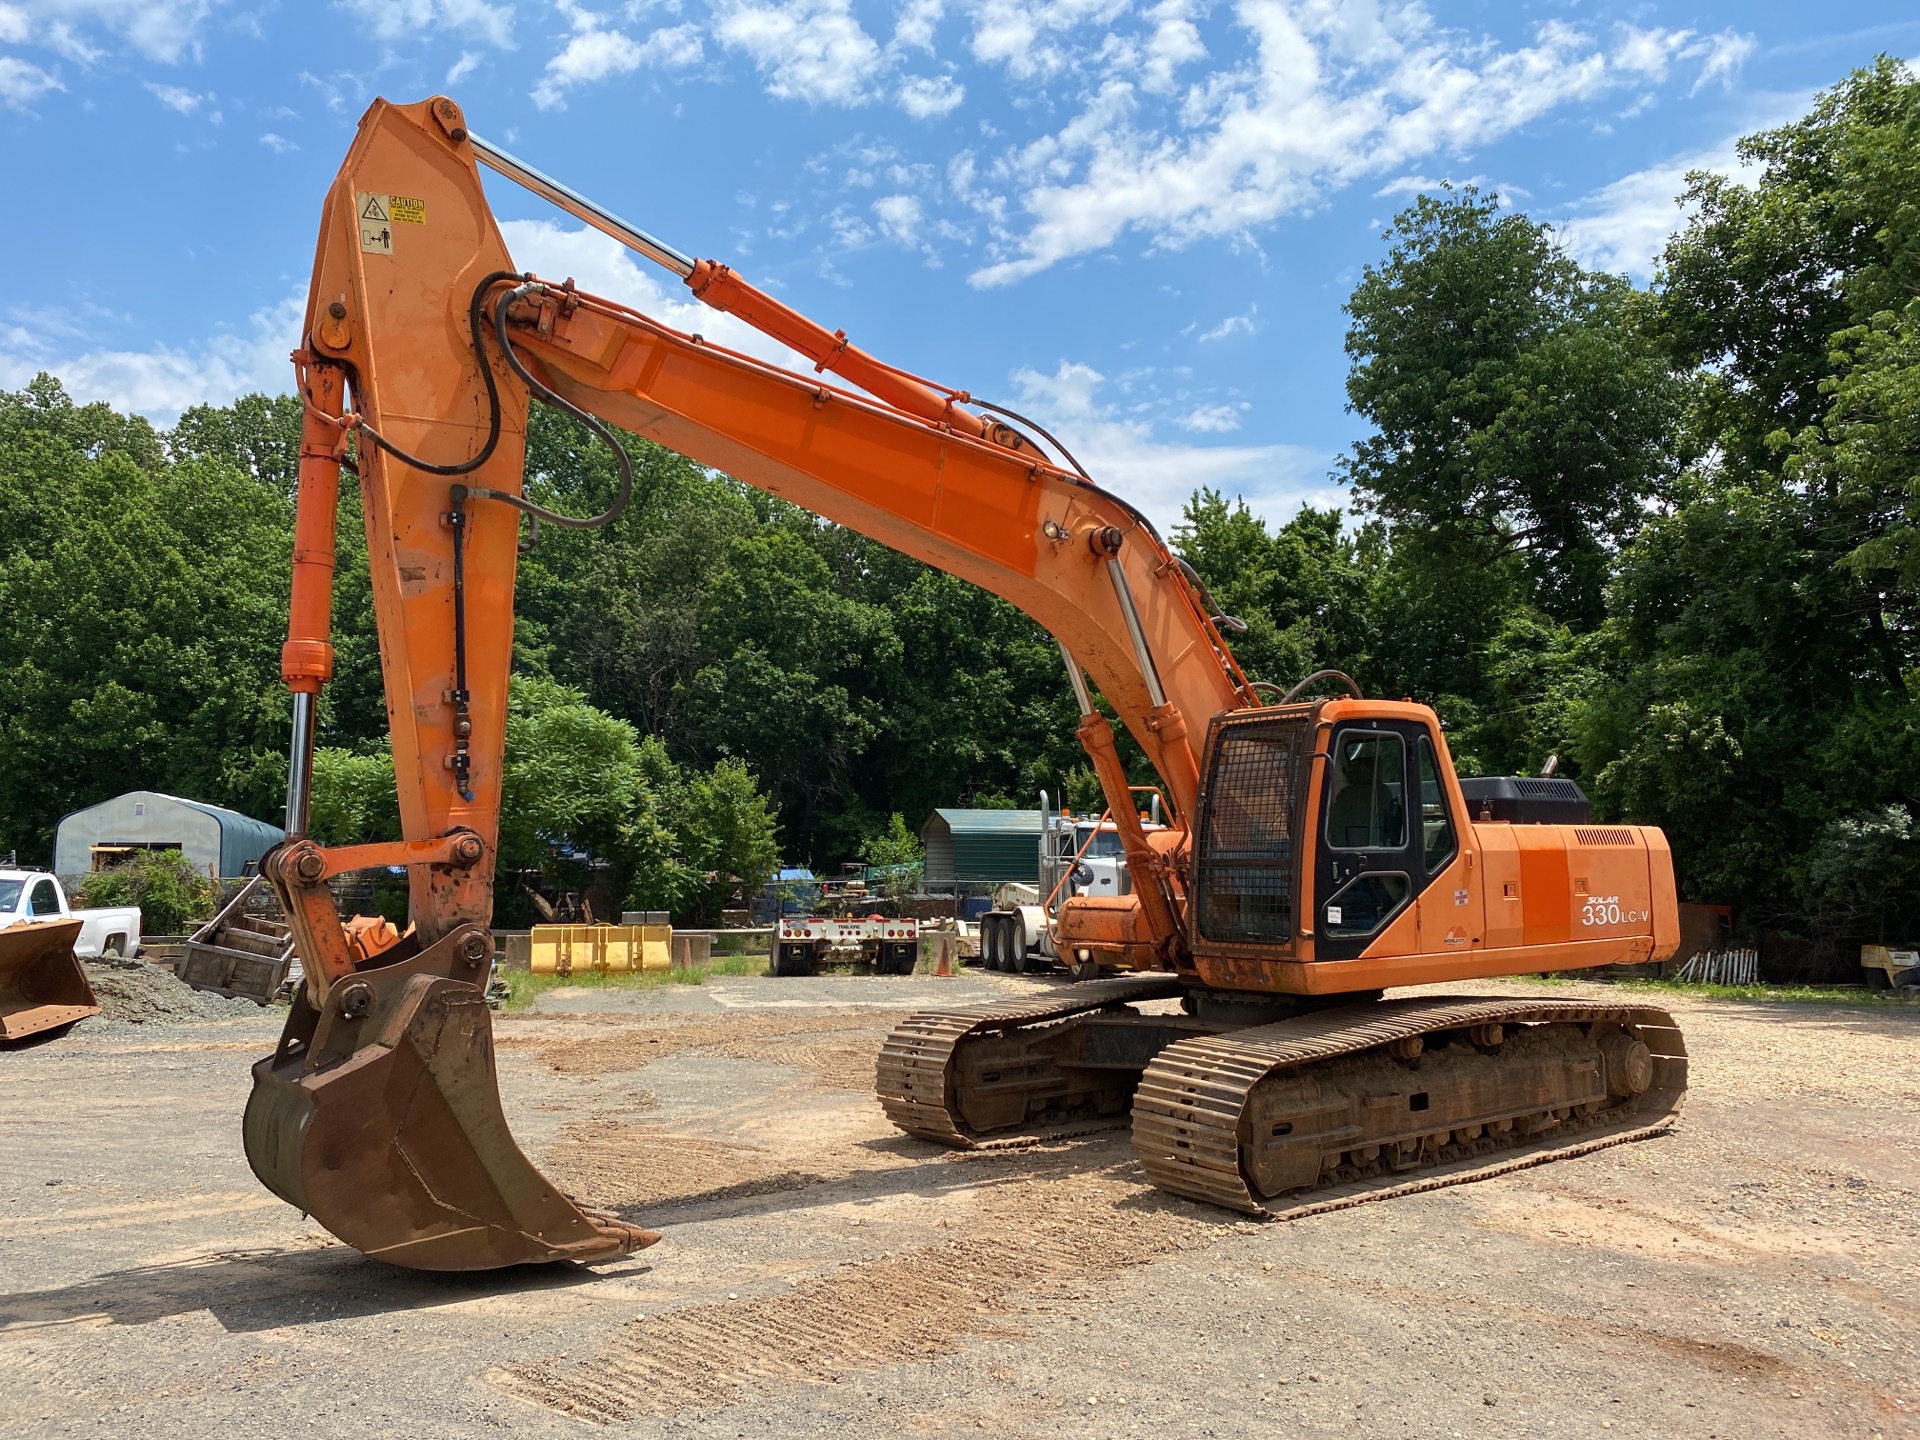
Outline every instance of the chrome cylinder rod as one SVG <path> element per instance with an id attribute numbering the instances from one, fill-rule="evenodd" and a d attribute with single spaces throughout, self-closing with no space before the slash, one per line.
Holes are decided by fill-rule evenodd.
<path id="1" fill-rule="evenodd" d="M 1119 558 L 1116 554 L 1107 560 L 1108 570 L 1143 680 L 1154 708 L 1166 705 L 1166 698 Z"/>
<path id="2" fill-rule="evenodd" d="M 1093 714 L 1095 709 L 1083 671 L 1062 642 L 1056 641 L 1061 653 L 1080 712 L 1082 716 Z"/>
<path id="3" fill-rule="evenodd" d="M 469 139 L 480 162 L 683 279 L 693 272 L 695 261 L 668 244 L 631 225 L 575 191 L 469 132 Z"/>
<path id="4" fill-rule="evenodd" d="M 292 734 L 286 808 L 286 830 L 289 838 L 304 837 L 309 828 L 312 767 L 317 696 L 309 691 L 297 691 L 292 694 Z"/>

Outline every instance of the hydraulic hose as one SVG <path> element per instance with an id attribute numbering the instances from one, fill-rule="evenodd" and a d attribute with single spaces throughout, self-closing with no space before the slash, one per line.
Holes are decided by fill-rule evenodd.
<path id="1" fill-rule="evenodd" d="M 599 516 L 572 517 L 509 493 L 484 487 L 463 487 L 467 496 L 503 502 L 529 515 L 532 529 L 522 551 L 532 547 L 542 520 L 567 528 L 590 529 L 603 527 L 618 519 L 630 501 L 634 482 L 630 458 L 610 429 L 595 417 L 564 399 L 532 375 L 516 354 L 507 329 L 506 314 L 512 302 L 541 287 L 516 271 L 496 271 L 485 277 L 475 289 L 469 308 L 471 342 L 487 392 L 489 412 L 488 436 L 480 449 L 466 461 L 443 465 L 424 460 L 398 447 L 362 418 L 356 418 L 355 426 L 380 448 L 408 466 L 433 475 L 454 477 L 471 473 L 489 460 L 498 445 L 502 422 L 502 408 L 492 364 L 484 344 L 484 302 L 487 292 L 502 281 L 522 282 L 502 294 L 494 309 L 494 327 L 500 351 L 513 371 L 541 401 L 568 414 L 604 442 L 612 452 L 621 479 L 613 504 Z"/>

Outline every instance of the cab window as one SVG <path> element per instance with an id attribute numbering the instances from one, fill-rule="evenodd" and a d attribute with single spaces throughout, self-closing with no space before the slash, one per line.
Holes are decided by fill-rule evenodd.
<path id="1" fill-rule="evenodd" d="M 1347 731 L 1336 735 L 1329 771 L 1327 813 L 1327 843 L 1334 849 L 1395 850 L 1406 846 L 1405 766 L 1404 743 L 1400 736 L 1388 733 Z"/>
<path id="2" fill-rule="evenodd" d="M 1457 835 L 1450 815 L 1433 745 L 1429 737 L 1422 735 L 1418 741 L 1419 773 L 1423 851 L 1428 876 L 1434 875 L 1455 856 L 1458 846 Z"/>
<path id="3" fill-rule="evenodd" d="M 35 883 L 29 895 L 30 913 L 36 916 L 59 915 L 59 906 L 57 896 L 52 881 L 43 879 Z"/>
<path id="4" fill-rule="evenodd" d="M 1359 938 L 1375 934 L 1405 903 L 1411 888 L 1408 876 L 1403 873 L 1370 872 L 1356 878 L 1336 893 L 1325 906 L 1322 932 L 1330 938 Z"/>

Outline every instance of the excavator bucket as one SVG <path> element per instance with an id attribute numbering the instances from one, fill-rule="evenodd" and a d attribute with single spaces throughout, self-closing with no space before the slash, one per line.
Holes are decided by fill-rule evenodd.
<path id="1" fill-rule="evenodd" d="M 561 1260 L 590 1261 L 615 1257 L 655 1243 L 657 1234 L 578 1205 L 552 1185 L 517 1148 L 501 1110 L 489 1013 L 484 994 L 473 985 L 429 974 L 384 977 L 378 971 L 345 978 L 330 989 L 318 1012 L 300 990 L 277 1051 L 254 1067 L 254 1087 L 244 1117 L 245 1149 L 255 1173 L 267 1188 L 309 1214 L 337 1237 L 379 1260 L 425 1270 L 473 1270 Z"/>
<path id="2" fill-rule="evenodd" d="M 24 922 L 0 932 L 0 1041 L 13 1041 L 100 1013 L 100 1006 L 73 948 L 82 928 L 80 920 L 60 919 Z"/>

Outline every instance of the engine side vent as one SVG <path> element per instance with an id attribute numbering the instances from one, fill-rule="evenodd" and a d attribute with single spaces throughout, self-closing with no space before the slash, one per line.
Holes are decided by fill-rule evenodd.
<path id="1" fill-rule="evenodd" d="M 1607 828 L 1581 828 L 1576 830 L 1576 839 L 1581 845 L 1592 846 L 1629 846 L 1635 843 L 1633 832 L 1629 829 Z"/>
<path id="2" fill-rule="evenodd" d="M 1571 780 L 1548 777 L 1514 777 L 1514 782 L 1519 794 L 1524 797 L 1531 798 L 1563 799 L 1571 795 L 1580 795 L 1579 787 Z"/>

